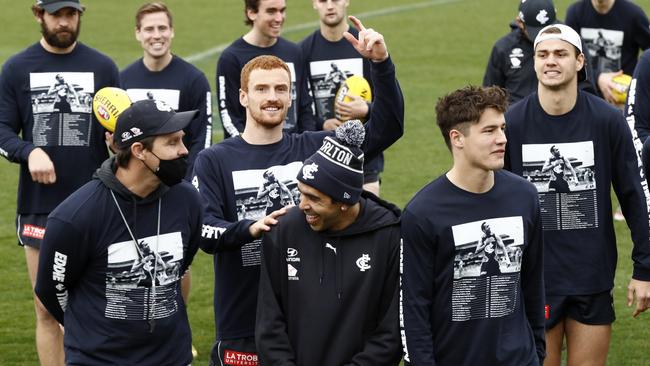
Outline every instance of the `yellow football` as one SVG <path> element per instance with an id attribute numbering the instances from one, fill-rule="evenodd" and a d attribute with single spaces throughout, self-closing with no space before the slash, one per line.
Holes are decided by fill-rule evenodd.
<path id="1" fill-rule="evenodd" d="M 612 89 L 612 93 L 615 99 L 617 104 L 624 104 L 626 101 L 629 88 L 632 78 L 630 75 L 624 74 L 619 75 L 611 79 L 615 83 L 615 87 Z"/>
<path id="2" fill-rule="evenodd" d="M 97 119 L 104 128 L 111 132 L 114 132 L 118 116 L 131 105 L 131 101 L 126 92 L 122 89 L 114 87 L 106 87 L 99 90 L 95 95 L 93 99 L 93 111 Z"/>
<path id="3" fill-rule="evenodd" d="M 336 101 L 350 102 L 352 99 L 347 96 L 352 95 L 361 97 L 365 102 L 371 102 L 372 98 L 372 92 L 370 86 L 368 82 L 363 76 L 357 75 L 352 75 L 346 79 L 337 92 L 336 97 Z M 337 117 L 340 121 L 342 119 L 337 113 Z"/>

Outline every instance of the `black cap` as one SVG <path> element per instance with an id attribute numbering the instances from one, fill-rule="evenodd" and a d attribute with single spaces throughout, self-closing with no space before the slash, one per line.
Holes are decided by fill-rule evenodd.
<path id="1" fill-rule="evenodd" d="M 136 142 L 148 137 L 173 133 L 182 130 L 194 119 L 198 112 L 197 110 L 176 113 L 170 106 L 163 102 L 158 100 L 142 100 L 134 103 L 120 114 L 117 120 L 114 135 L 114 142 L 117 147 L 121 149 L 125 148 Z"/>
<path id="2" fill-rule="evenodd" d="M 86 9 L 80 4 L 79 0 L 69 0 L 65 1 L 59 0 L 38 0 L 36 5 L 42 8 L 50 14 L 52 14 L 63 8 L 68 7 L 74 8 L 81 12 L 82 12 Z"/>
<path id="3" fill-rule="evenodd" d="M 518 17 L 524 24 L 529 37 L 531 41 L 534 40 L 541 29 L 546 26 L 556 23 L 556 11 L 554 6 L 552 0 L 521 0 L 520 4 Z"/>

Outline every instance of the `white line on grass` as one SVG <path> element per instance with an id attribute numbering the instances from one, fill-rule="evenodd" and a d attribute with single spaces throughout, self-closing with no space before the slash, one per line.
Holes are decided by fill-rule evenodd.
<path id="1" fill-rule="evenodd" d="M 356 14 L 353 14 L 361 19 L 365 19 L 387 15 L 415 10 L 432 6 L 441 5 L 460 1 L 462 0 L 432 0 L 424 2 L 385 8 Z M 188 62 L 193 63 L 201 61 L 207 58 L 213 57 L 221 53 L 230 43 L 226 44 L 221 44 L 206 50 L 188 56 L 184 58 Z M 318 27 L 320 23 L 317 21 L 300 24 L 285 28 L 282 33 L 285 34 L 301 31 L 307 29 L 312 29 Z"/>

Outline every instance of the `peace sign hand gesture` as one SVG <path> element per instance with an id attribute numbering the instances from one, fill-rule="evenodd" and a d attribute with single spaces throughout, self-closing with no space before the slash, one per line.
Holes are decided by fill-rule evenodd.
<path id="1" fill-rule="evenodd" d="M 349 19 L 359 31 L 358 39 L 348 32 L 342 34 L 362 56 L 369 59 L 374 62 L 381 62 L 387 59 L 389 55 L 384 39 L 383 35 L 375 31 L 371 28 L 366 29 L 359 19 L 353 16 L 349 16 Z"/>

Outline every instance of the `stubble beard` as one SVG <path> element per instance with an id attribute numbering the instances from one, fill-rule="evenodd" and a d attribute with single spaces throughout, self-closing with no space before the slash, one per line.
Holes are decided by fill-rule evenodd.
<path id="1" fill-rule="evenodd" d="M 252 117 L 258 125 L 266 129 L 273 129 L 277 126 L 282 124 L 286 118 L 286 112 L 277 118 L 269 118 L 265 116 L 262 110 L 263 107 L 260 107 L 260 109 L 256 111 L 251 111 L 251 115 Z"/>

